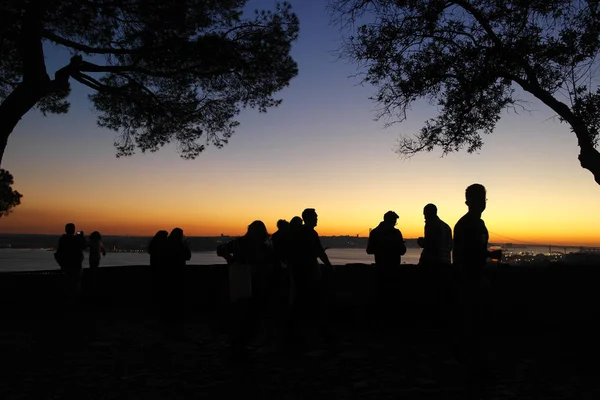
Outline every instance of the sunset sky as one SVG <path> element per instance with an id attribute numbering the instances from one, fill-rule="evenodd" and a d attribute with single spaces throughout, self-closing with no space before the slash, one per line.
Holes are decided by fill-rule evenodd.
<path id="1" fill-rule="evenodd" d="M 97 127 L 93 109 L 86 96 L 88 89 L 73 81 L 70 114 L 45 117 L 35 110 L 27 114 L 10 137 L 2 166 L 15 176 L 15 188 L 23 194 L 22 204 L 8 217 L 0 218 L 0 233 L 62 233 L 65 222 L 74 222 L 79 229 L 107 234 L 152 235 L 158 230 L 180 226 L 188 236 L 229 234 L 238 236 L 255 219 L 263 220 L 272 232 L 278 218 L 290 219 L 307 207 L 315 207 L 319 216 L 318 232 L 322 235 L 368 235 L 368 228 L 377 226 L 387 209 L 399 213 L 398 227 L 408 239 L 423 235 L 422 207 L 429 202 L 437 204 L 440 217 L 452 226 L 465 213 L 464 188 L 477 181 L 488 188 L 488 205 L 483 217 L 494 242 L 600 245 L 600 189 L 589 172 L 579 167 L 576 137 L 543 104 L 523 94 L 532 112 L 506 113 L 478 154 L 457 153 L 442 157 L 440 149 L 404 160 L 394 153 L 399 136 L 416 133 L 424 121 L 437 111 L 424 102 L 416 103 L 407 121 L 384 130 L 384 121 L 373 121 L 375 105 L 367 98 L 375 92 L 350 76 L 357 72 L 354 65 L 335 59 L 340 39 L 338 28 L 330 25 L 323 1 L 290 1 L 301 22 L 300 36 L 292 52 L 299 65 L 299 76 L 279 95 L 285 102 L 264 115 L 249 109 L 240 116 L 241 125 L 224 149 L 209 148 L 195 160 L 182 160 L 173 145 L 151 153 L 116 159 L 113 141 L 117 134 Z M 68 61 L 66 52 L 47 46 L 47 63 L 50 74 Z M 250 7 L 271 7 L 275 2 L 254 0 Z"/>

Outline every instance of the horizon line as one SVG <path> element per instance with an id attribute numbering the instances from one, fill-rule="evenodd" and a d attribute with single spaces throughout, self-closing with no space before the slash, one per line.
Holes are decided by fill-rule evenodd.
<path id="1" fill-rule="evenodd" d="M 575 247 L 590 248 L 600 248 L 600 245 L 563 244 L 543 243 L 521 243 L 507 242 L 491 241 L 487 243 L 489 246 L 500 245 L 505 245 L 509 244 L 524 247 L 546 247 L 550 246 L 555 247 L 567 247 L 571 248 Z M 244 236 L 242 235 L 186 235 L 186 238 L 219 238 L 223 237 L 234 238 Z M 143 238 L 152 238 L 154 235 L 116 234 L 107 234 L 101 236 L 106 237 L 120 237 Z M 11 235 L 17 236 L 18 235 L 23 236 L 27 235 L 50 236 L 59 236 L 63 234 L 37 233 L 6 233 L 0 232 L 0 235 L 4 236 Z M 345 234 L 346 235 L 320 235 L 321 238 L 344 237 L 363 239 L 368 239 L 368 236 L 361 236 Z M 419 238 L 415 237 L 416 238 L 404 238 L 404 240 L 416 240 Z"/>

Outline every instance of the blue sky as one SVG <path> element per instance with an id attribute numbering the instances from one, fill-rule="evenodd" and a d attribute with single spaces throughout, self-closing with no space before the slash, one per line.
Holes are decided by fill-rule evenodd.
<path id="1" fill-rule="evenodd" d="M 316 207 L 320 217 L 319 231 L 323 234 L 364 234 L 378 223 L 385 211 L 392 209 L 400 214 L 399 226 L 408 238 L 419 236 L 423 228 L 422 206 L 430 202 L 436 203 L 442 217 L 452 226 L 465 211 L 464 188 L 475 181 L 486 185 L 490 202 L 484 216 L 490 232 L 527 242 L 600 244 L 600 235 L 596 231 L 600 217 L 588 211 L 598 205 L 598 188 L 589 172 L 579 167 L 576 137 L 542 104 L 528 96 L 530 112 L 507 112 L 480 152 L 471 155 L 461 152 L 442 157 L 439 150 L 403 160 L 394 152 L 399 136 L 416 133 L 426 119 L 435 115 L 436 109 L 423 102 L 415 103 L 406 121 L 383 130 L 384 121 L 373 121 L 376 105 L 369 99 L 375 88 L 360 85 L 356 66 L 336 57 L 341 38 L 339 29 L 331 24 L 323 1 L 290 1 L 300 20 L 300 37 L 292 50 L 299 67 L 299 75 L 277 96 L 284 100 L 281 106 L 264 114 L 249 109 L 240 116 L 241 125 L 224 149 L 209 148 L 195 160 L 181 160 L 172 144 L 155 153 L 116 159 L 113 143 L 117 133 L 97 128 L 92 104 L 87 100 L 88 89 L 72 81 L 71 113 L 44 117 L 34 110 L 26 115 L 10 137 L 3 166 L 14 174 L 17 189 L 24 194 L 23 202 L 10 217 L 0 219 L 0 232 L 61 232 L 64 222 L 74 220 L 87 230 L 101 229 L 104 233 L 152 234 L 156 230 L 181 226 L 190 234 L 240 234 L 253 219 L 262 219 L 272 231 L 278 218 L 289 219 L 307 207 Z M 47 63 L 50 74 L 68 62 L 68 53 L 46 46 Z M 251 0 L 249 7 L 272 7 L 273 1 Z"/>

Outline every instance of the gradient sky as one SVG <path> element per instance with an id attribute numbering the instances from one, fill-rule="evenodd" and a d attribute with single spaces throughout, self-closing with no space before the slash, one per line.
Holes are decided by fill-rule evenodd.
<path id="1" fill-rule="evenodd" d="M 250 109 L 240 116 L 241 125 L 224 149 L 208 148 L 197 160 L 181 160 L 173 144 L 155 152 L 116 159 L 113 143 L 117 133 L 97 128 L 94 110 L 86 96 L 88 89 L 73 81 L 70 114 L 45 117 L 35 110 L 26 115 L 10 137 L 2 166 L 14 175 L 16 189 L 24 194 L 21 205 L 8 217 L 0 219 L 0 233 L 62 233 L 65 222 L 72 222 L 88 233 L 96 229 L 105 234 L 153 235 L 158 229 L 182 228 L 188 236 L 225 234 L 238 235 L 255 219 L 262 219 L 273 232 L 278 218 L 289 219 L 309 206 L 318 209 L 320 235 L 368 235 L 368 229 L 377 225 L 387 210 L 395 210 L 400 216 L 398 226 L 407 238 L 423 235 L 422 207 L 430 201 L 438 206 L 440 217 L 452 226 L 465 213 L 464 188 L 476 182 L 487 186 L 489 203 L 483 216 L 494 242 L 600 245 L 600 215 L 597 211 L 600 189 L 589 172 L 579 167 L 577 141 L 567 125 L 560 123 L 544 105 L 528 96 L 530 112 L 506 113 L 478 154 L 457 153 L 442 157 L 439 150 L 402 160 L 394 152 L 399 136 L 416 133 L 425 119 L 435 115 L 436 110 L 424 103 L 416 103 L 407 121 L 384 130 L 384 121 L 373 121 L 375 105 L 367 98 L 375 92 L 350 76 L 357 72 L 355 66 L 335 58 L 341 40 L 337 27 L 330 25 L 324 1 L 290 1 L 301 22 L 300 36 L 292 52 L 299 65 L 299 76 L 279 95 L 285 102 L 264 115 Z M 47 46 L 47 63 L 50 74 L 67 62 L 68 54 L 57 48 Z M 272 7 L 273 1 L 254 0 L 250 7 Z"/>

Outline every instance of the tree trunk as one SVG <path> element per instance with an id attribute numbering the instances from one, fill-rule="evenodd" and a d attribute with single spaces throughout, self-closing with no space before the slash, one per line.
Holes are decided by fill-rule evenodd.
<path id="1" fill-rule="evenodd" d="M 44 58 L 42 38 L 43 20 L 46 4 L 43 0 L 30 0 L 26 6 L 21 29 L 19 50 L 22 60 L 22 81 L 0 105 L 0 168 L 9 137 L 20 120 L 45 94 L 49 88 L 50 80 L 47 72 Z"/>
<path id="2" fill-rule="evenodd" d="M 20 120 L 42 97 L 45 89 L 39 85 L 34 85 L 21 83 L 0 105 L 0 166 L 2 166 L 2 160 L 9 137 Z"/>
<path id="3" fill-rule="evenodd" d="M 600 185 L 600 153 L 592 146 L 586 146 L 581 148 L 580 153 L 578 157 L 580 162 L 581 167 L 590 171 L 593 175 L 596 183 Z"/>
<path id="4" fill-rule="evenodd" d="M 552 96 L 551 94 L 540 87 L 538 83 L 533 83 L 517 78 L 511 77 L 511 79 L 519 84 L 523 89 L 532 94 L 553 110 L 566 122 L 570 125 L 577 138 L 580 149 L 579 159 L 581 167 L 590 171 L 594 177 L 595 182 L 600 185 L 600 153 L 594 148 L 588 128 L 582 119 L 573 113 L 572 109 Z"/>

